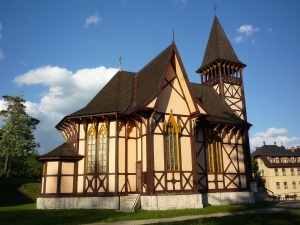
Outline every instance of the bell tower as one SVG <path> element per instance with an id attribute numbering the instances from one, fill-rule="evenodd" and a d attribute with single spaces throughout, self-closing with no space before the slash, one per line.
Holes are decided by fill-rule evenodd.
<path id="1" fill-rule="evenodd" d="M 211 30 L 204 57 L 202 63 L 200 67 L 196 72 L 200 74 L 201 79 L 201 83 L 204 85 L 212 86 L 222 100 L 226 102 L 235 113 L 239 117 L 247 122 L 245 99 L 244 91 L 243 78 L 242 72 L 243 68 L 247 66 L 239 60 L 234 51 L 219 21 L 217 17 L 215 16 Z"/>

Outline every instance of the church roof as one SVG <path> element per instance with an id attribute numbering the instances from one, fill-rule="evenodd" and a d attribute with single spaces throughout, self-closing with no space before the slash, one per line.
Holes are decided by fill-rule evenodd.
<path id="1" fill-rule="evenodd" d="M 165 74 L 167 70 L 168 63 L 172 60 L 174 53 L 177 55 L 180 64 L 182 64 L 178 50 L 174 42 L 166 48 L 137 73 L 122 71 L 117 72 L 113 78 L 107 83 L 85 107 L 65 117 L 56 127 L 58 128 L 60 124 L 62 124 L 65 119 L 74 117 L 114 113 L 128 114 L 144 107 L 156 97 L 160 93 Z M 190 83 L 187 76 L 184 72 L 190 90 L 196 98 L 195 101 L 199 101 L 204 107 L 208 114 L 205 118 L 209 122 L 217 122 L 227 124 L 231 124 L 250 125 L 250 124 L 239 118 L 230 108 L 226 103 L 221 100 L 212 87 L 199 84 Z"/>
<path id="2" fill-rule="evenodd" d="M 216 60 L 223 60 L 240 64 L 241 64 L 245 65 L 240 61 L 235 53 L 235 52 L 222 27 L 217 17 L 215 16 L 211 30 L 203 60 L 201 65 L 197 72 Z"/>
<path id="3" fill-rule="evenodd" d="M 229 124 L 236 124 L 245 125 L 249 126 L 250 124 L 247 122 L 241 119 L 234 113 L 230 107 L 226 102 L 222 101 L 214 89 L 210 86 L 202 85 L 200 84 L 190 83 L 191 90 L 194 94 L 194 95 L 200 103 L 201 103 L 208 113 L 208 116 L 206 116 L 206 120 L 210 122 Z"/>
<path id="4" fill-rule="evenodd" d="M 127 113 L 144 106 L 158 94 L 161 86 L 168 63 L 173 52 L 176 48 L 175 43 L 172 43 L 149 63 L 137 73 L 123 71 L 119 71 L 96 95 L 85 107 L 69 115 L 68 117 L 100 114 L 107 113 Z"/>
<path id="5" fill-rule="evenodd" d="M 135 73 L 123 71 L 119 71 L 114 76 L 96 95 L 85 107 L 69 115 L 70 117 L 77 116 L 93 115 L 98 114 L 118 112 L 123 112 L 127 109 L 131 102 L 132 90 L 132 83 Z"/>
<path id="6" fill-rule="evenodd" d="M 75 148 L 73 144 L 68 142 L 65 142 L 56 148 L 46 154 L 42 155 L 37 158 L 37 160 L 42 162 L 45 161 L 76 161 L 81 160 L 84 156 L 77 154 Z"/>
<path id="7" fill-rule="evenodd" d="M 149 63 L 143 68 L 138 72 L 138 82 L 137 91 L 138 95 L 137 102 L 137 106 L 141 107 L 141 106 L 148 103 L 148 101 L 153 99 L 160 92 L 163 79 L 167 69 L 168 63 L 170 61 L 173 51 L 175 51 L 176 47 L 175 43 L 174 42 L 165 49 Z"/>

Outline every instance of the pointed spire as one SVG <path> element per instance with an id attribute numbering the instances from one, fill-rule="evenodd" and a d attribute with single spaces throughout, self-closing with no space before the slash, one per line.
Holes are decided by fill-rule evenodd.
<path id="1" fill-rule="evenodd" d="M 240 64 L 243 64 L 238 58 L 235 53 L 232 47 L 230 42 L 227 37 L 217 17 L 215 15 L 214 19 L 210 34 L 205 53 L 202 63 L 198 71 L 205 67 L 209 64 L 217 60 L 224 60 Z"/>

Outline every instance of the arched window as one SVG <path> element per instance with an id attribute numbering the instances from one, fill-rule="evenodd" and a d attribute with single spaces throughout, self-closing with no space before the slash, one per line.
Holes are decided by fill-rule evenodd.
<path id="1" fill-rule="evenodd" d="M 166 160 L 167 170 L 178 170 L 180 169 L 179 150 L 179 139 L 178 135 L 181 131 L 181 127 L 179 123 L 177 125 L 171 110 L 171 113 L 167 122 L 166 121 L 164 122 L 165 144 L 165 150 Z"/>
<path id="2" fill-rule="evenodd" d="M 99 130 L 98 135 L 98 150 L 99 154 L 98 163 L 98 172 L 103 173 L 107 172 L 107 133 L 106 129 L 103 124 Z"/>
<path id="3" fill-rule="evenodd" d="M 106 129 L 104 125 L 102 125 L 98 131 L 97 140 L 96 139 L 96 132 L 94 126 L 91 126 L 88 132 L 87 137 L 87 158 L 86 156 L 87 164 L 87 173 L 103 173 L 107 172 L 107 155 L 108 157 L 107 150 L 107 133 Z"/>
<path id="4" fill-rule="evenodd" d="M 207 172 L 211 173 L 216 172 L 220 173 L 223 172 L 223 165 L 222 146 L 222 140 L 217 134 L 215 131 L 209 130 L 207 137 L 207 144 L 208 142 L 207 149 L 206 159 L 207 163 Z"/>
<path id="5" fill-rule="evenodd" d="M 96 134 L 95 130 L 93 126 L 91 126 L 88 132 L 87 137 L 87 173 L 95 173 L 96 163 Z"/>

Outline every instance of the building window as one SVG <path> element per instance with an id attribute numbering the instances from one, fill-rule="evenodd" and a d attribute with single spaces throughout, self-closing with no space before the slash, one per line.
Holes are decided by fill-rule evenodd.
<path id="1" fill-rule="evenodd" d="M 283 176 L 286 176 L 286 172 L 285 169 L 282 169 L 282 172 Z"/>
<path id="2" fill-rule="evenodd" d="M 284 182 L 284 189 L 288 189 L 288 187 L 287 182 Z"/>
<path id="3" fill-rule="evenodd" d="M 279 189 L 280 189 L 280 182 L 276 182 L 276 188 Z"/>
<path id="4" fill-rule="evenodd" d="M 165 142 L 165 146 L 166 160 L 167 170 L 179 170 L 180 163 L 179 160 L 179 136 L 178 136 L 181 131 L 181 127 L 179 123 L 177 125 L 171 110 L 171 113 L 168 122 L 164 122 Z"/>
<path id="5" fill-rule="evenodd" d="M 211 130 L 208 134 L 207 138 L 208 142 L 207 155 L 206 157 L 207 161 L 207 168 L 208 172 L 212 173 L 216 171 L 216 172 L 220 173 L 223 172 L 223 164 L 222 145 L 222 140 L 217 134 L 215 131 L 211 132 Z"/>
<path id="6" fill-rule="evenodd" d="M 103 173 L 107 172 L 107 132 L 103 124 L 99 130 L 98 135 L 98 153 L 99 151 L 98 160 L 98 172 Z"/>
<path id="7" fill-rule="evenodd" d="M 97 143 L 96 140 L 96 132 L 94 126 L 91 126 L 88 132 L 87 137 L 87 173 L 102 173 L 107 172 L 107 133 L 105 128 L 103 124 L 98 132 Z"/>
<path id="8" fill-rule="evenodd" d="M 279 176 L 279 174 L 278 169 L 275 169 L 275 176 Z"/>
<path id="9" fill-rule="evenodd" d="M 294 176 L 295 175 L 294 170 L 294 168 L 291 168 L 291 175 Z"/>
<path id="10" fill-rule="evenodd" d="M 95 130 L 93 126 L 91 126 L 88 132 L 87 137 L 87 173 L 95 173 L 96 155 L 96 134 Z"/>
<path id="11" fill-rule="evenodd" d="M 296 182 L 294 181 L 292 182 L 293 188 L 294 189 L 296 189 Z"/>

